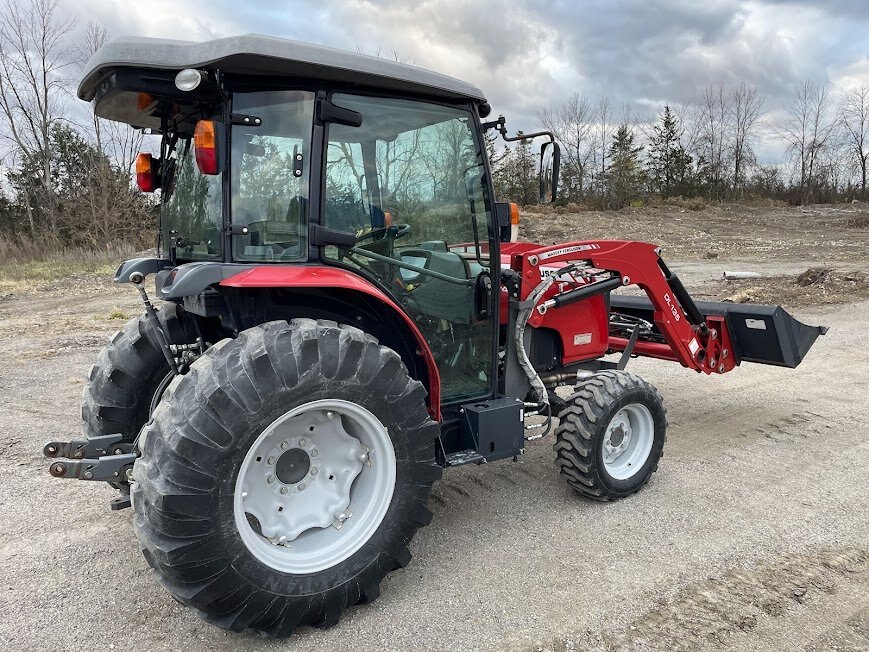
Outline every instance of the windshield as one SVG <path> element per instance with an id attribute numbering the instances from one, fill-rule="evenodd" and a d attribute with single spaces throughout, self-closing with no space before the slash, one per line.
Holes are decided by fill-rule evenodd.
<path id="1" fill-rule="evenodd" d="M 233 235 L 233 260 L 290 262 L 307 259 L 307 237 L 308 187 L 314 99 L 314 93 L 301 91 L 272 92 L 235 94 L 232 113 L 262 120 L 259 126 L 233 125 L 231 159 L 232 223 L 249 228 L 247 234 Z"/>
<path id="2" fill-rule="evenodd" d="M 199 260 L 222 259 L 222 239 L 221 235 L 222 211 L 221 176 L 202 175 L 196 166 L 192 144 L 189 139 L 179 139 L 168 161 L 166 176 L 168 180 L 162 192 L 161 216 L 162 244 L 167 252 L 174 237 L 176 245 L 176 254 L 179 259 Z"/>

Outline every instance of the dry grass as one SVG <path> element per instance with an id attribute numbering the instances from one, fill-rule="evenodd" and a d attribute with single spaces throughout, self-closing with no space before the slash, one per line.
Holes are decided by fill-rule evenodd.
<path id="1" fill-rule="evenodd" d="M 679 208 L 684 210 L 697 211 L 705 210 L 708 206 L 707 202 L 702 198 L 685 198 L 680 196 L 663 199 L 661 205 Z"/>
<path id="2" fill-rule="evenodd" d="M 20 241 L 0 240 L 0 297 L 7 295 L 35 289 L 49 283 L 72 276 L 101 277 L 112 275 L 120 261 L 134 256 L 135 250 L 132 246 L 118 245 L 110 246 L 100 250 L 92 250 L 61 248 L 53 249 L 50 243 L 36 243 L 32 241 Z"/>

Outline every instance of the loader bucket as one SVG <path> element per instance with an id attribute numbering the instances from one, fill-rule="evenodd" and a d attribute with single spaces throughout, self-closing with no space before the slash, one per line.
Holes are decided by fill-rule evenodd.
<path id="1" fill-rule="evenodd" d="M 827 327 L 806 325 L 796 319 L 780 306 L 697 301 L 696 306 L 703 315 L 725 317 L 737 360 L 793 368 L 799 365 L 819 335 L 825 335 Z M 653 310 L 651 302 L 645 297 L 623 296 L 614 295 L 609 299 L 612 311 L 631 314 L 653 323 Z"/>

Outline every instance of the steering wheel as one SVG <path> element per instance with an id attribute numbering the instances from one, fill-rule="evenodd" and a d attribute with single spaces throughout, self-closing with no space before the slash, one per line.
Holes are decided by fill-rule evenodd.
<path id="1" fill-rule="evenodd" d="M 400 223 L 385 227 L 381 227 L 357 237 L 356 242 L 358 243 L 381 234 L 386 237 L 396 240 L 410 233 L 411 229 L 411 225 L 404 223 Z"/>

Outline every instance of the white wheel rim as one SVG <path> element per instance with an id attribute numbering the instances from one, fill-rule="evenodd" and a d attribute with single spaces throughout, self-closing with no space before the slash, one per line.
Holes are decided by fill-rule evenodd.
<path id="1" fill-rule="evenodd" d="M 386 428 L 370 411 L 352 402 L 327 399 L 315 401 L 296 407 L 277 419 L 262 432 L 245 455 L 235 485 L 234 520 L 242 540 L 252 554 L 272 569 L 293 574 L 312 573 L 333 567 L 358 551 L 377 531 L 391 503 L 396 479 L 395 451 Z"/>
<path id="2" fill-rule="evenodd" d="M 654 440 L 654 420 L 650 411 L 644 404 L 634 403 L 624 407 L 617 412 L 608 425 L 602 441 L 602 452 L 605 469 L 612 478 L 619 480 L 629 479 L 638 473 L 650 456 Z"/>

